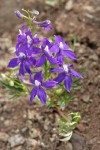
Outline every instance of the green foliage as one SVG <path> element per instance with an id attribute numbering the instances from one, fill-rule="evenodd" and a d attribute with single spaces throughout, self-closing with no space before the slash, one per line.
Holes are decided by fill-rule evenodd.
<path id="1" fill-rule="evenodd" d="M 48 90 L 48 94 L 50 98 L 48 98 L 47 103 L 48 107 L 51 107 L 49 108 L 54 107 L 58 107 L 59 105 L 60 109 L 64 109 L 69 103 L 70 102 L 74 100 L 75 98 L 74 92 L 77 90 L 80 90 L 80 86 L 78 86 L 78 84 L 80 80 L 81 79 L 73 79 L 73 84 L 72 88 L 71 93 L 68 93 L 64 87 L 64 85 L 62 84 L 58 85 L 58 87 L 54 89 L 51 89 L 50 92 Z"/>
<path id="2" fill-rule="evenodd" d="M 70 38 L 72 42 L 71 46 L 69 47 L 73 50 L 75 50 L 75 45 L 77 42 L 77 37 L 76 36 L 71 34 L 70 37 Z"/>
<path id="3" fill-rule="evenodd" d="M 20 98 L 18 97 L 29 93 L 27 89 L 26 88 L 26 87 L 21 81 L 16 78 L 13 78 L 12 74 L 11 76 L 2 74 L 3 77 L 1 81 L 0 79 L 0 84 L 7 89 L 11 91 L 10 92 L 11 98 Z"/>
<path id="4" fill-rule="evenodd" d="M 61 118 L 60 121 L 60 133 L 61 139 L 59 140 L 63 141 L 67 141 L 70 140 L 70 139 L 72 135 L 73 131 L 77 125 L 81 117 L 80 118 L 80 113 L 79 112 L 77 113 L 71 113 L 66 117 L 68 118 Z"/>

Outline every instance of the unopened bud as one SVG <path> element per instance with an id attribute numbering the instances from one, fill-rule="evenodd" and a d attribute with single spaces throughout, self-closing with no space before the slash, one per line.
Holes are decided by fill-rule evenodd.
<path id="1" fill-rule="evenodd" d="M 51 21 L 50 20 L 46 20 L 42 22 L 37 23 L 41 26 L 39 27 L 48 27 L 46 26 L 50 25 Z"/>
<path id="2" fill-rule="evenodd" d="M 24 16 L 21 12 L 17 10 L 18 11 L 15 11 L 16 16 L 19 18 L 23 18 Z"/>
<path id="3" fill-rule="evenodd" d="M 14 86 L 14 82 L 11 80 L 9 83 L 10 86 Z"/>
<path id="4" fill-rule="evenodd" d="M 37 16 L 38 14 L 39 16 L 39 11 L 35 10 L 34 11 L 33 9 L 32 14 Z"/>
<path id="5" fill-rule="evenodd" d="M 59 95 L 61 95 L 63 91 L 62 89 L 58 89 L 57 91 L 56 89 L 56 94 Z"/>
<path id="6" fill-rule="evenodd" d="M 2 73 L 1 74 L 2 78 L 4 79 L 8 79 L 6 75 Z"/>

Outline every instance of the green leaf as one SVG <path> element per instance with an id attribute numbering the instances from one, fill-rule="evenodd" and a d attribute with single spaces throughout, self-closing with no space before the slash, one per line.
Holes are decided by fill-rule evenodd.
<path id="1" fill-rule="evenodd" d="M 72 135 L 73 131 L 77 125 L 81 117 L 80 118 L 80 113 L 72 113 L 68 114 L 69 115 L 65 118 L 61 118 L 60 120 L 60 122 L 59 126 L 60 124 L 59 130 L 60 128 L 60 133 L 59 134 L 61 137 L 60 141 L 61 140 L 62 141 L 66 141 L 70 140 L 70 139 Z"/>

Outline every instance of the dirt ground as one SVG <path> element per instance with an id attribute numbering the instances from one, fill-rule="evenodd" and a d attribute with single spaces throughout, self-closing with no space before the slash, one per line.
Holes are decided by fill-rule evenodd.
<path id="1" fill-rule="evenodd" d="M 10 100 L 9 96 L 1 86 L 0 89 L 0 150 L 61 150 L 100 150 L 100 66 L 100 15 L 100 0 L 81 0 L 67 0 L 54 6 L 50 6 L 45 4 L 43 0 L 32 0 L 22 1 L 18 0 L 14 1 L 13 0 L 9 0 L 9 2 L 5 0 L 1 0 L 0 7 L 0 73 L 7 71 L 6 67 L 9 60 L 12 56 L 10 52 L 9 48 L 14 46 L 17 32 L 19 25 L 20 27 L 21 22 L 17 19 L 13 13 L 14 10 L 22 8 L 22 7 L 32 9 L 34 8 L 40 11 L 40 19 L 50 19 L 54 28 L 51 34 L 59 34 L 64 37 L 65 41 L 71 43 L 70 35 L 75 35 L 78 41 L 76 45 L 75 52 L 79 59 L 75 64 L 77 70 L 84 70 L 83 74 L 84 78 L 81 82 L 81 89 L 75 93 L 76 97 L 75 101 L 69 104 L 65 111 L 72 110 L 81 112 L 81 119 L 79 124 L 75 130 L 73 136 L 69 142 L 63 142 L 59 141 L 57 126 L 58 127 L 57 121 L 59 120 L 59 116 L 57 113 L 47 109 L 46 106 L 39 105 L 35 103 L 31 105 L 29 103 L 29 97 L 23 97 L 18 100 Z M 14 144 L 18 142 L 20 144 Z"/>

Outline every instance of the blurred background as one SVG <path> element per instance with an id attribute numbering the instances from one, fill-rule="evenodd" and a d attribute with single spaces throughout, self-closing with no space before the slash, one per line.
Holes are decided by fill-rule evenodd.
<path id="1" fill-rule="evenodd" d="M 7 67 L 8 61 L 13 57 L 11 49 L 15 48 L 16 41 L 16 37 L 17 33 L 23 22 L 15 16 L 14 11 L 17 10 L 21 10 L 22 8 L 32 10 L 34 9 L 40 12 L 39 20 L 51 19 L 53 29 L 50 35 L 52 34 L 61 35 L 69 45 L 73 43 L 72 38 L 74 35 L 77 39 L 75 46 L 75 52 L 79 59 L 75 62 L 76 70 L 84 70 L 83 74 L 84 78 L 80 83 L 82 89 L 76 92 L 76 98 L 74 102 L 70 103 L 66 110 L 80 111 L 82 116 L 81 120 L 74 133 L 70 141 L 64 143 L 59 141 L 58 132 L 56 129 L 58 125 L 57 126 L 57 121 L 59 117 L 57 113 L 48 110 L 43 106 L 39 107 L 37 104 L 29 105 L 29 98 L 23 97 L 18 101 L 17 100 L 11 101 L 4 88 L 0 86 L 0 150 L 61 150 L 100 150 L 100 82 L 100 30 L 100 0 L 49 0 L 0 0 L 0 74 L 8 72 Z"/>

